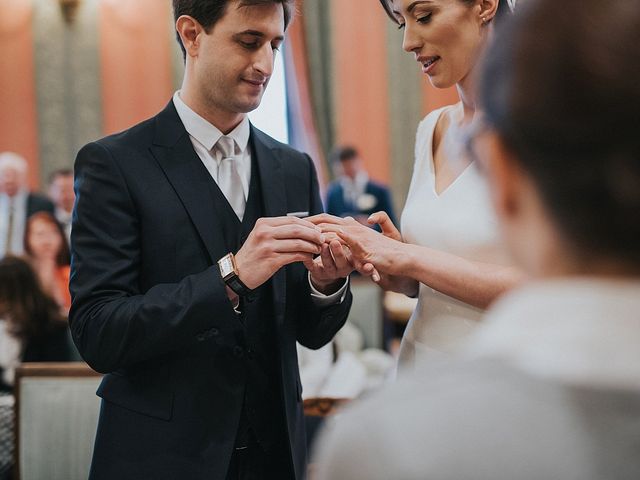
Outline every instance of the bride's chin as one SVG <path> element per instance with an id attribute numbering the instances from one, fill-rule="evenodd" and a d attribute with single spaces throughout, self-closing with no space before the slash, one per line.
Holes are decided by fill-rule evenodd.
<path id="1" fill-rule="evenodd" d="M 438 89 L 446 89 L 451 87 L 455 85 L 455 82 L 448 81 L 444 80 L 441 76 L 431 76 L 427 75 L 428 80 L 431 84 L 434 87 Z"/>

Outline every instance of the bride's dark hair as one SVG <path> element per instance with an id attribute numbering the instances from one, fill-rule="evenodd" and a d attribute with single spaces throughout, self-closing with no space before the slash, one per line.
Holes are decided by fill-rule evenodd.
<path id="1" fill-rule="evenodd" d="M 501 16 L 502 18 L 506 13 L 511 13 L 516 3 L 516 0 L 499 0 L 498 6 L 494 20 L 500 21 Z M 395 23 L 399 23 L 398 19 L 393 12 L 392 0 L 379 0 L 389 18 L 395 22 Z M 472 4 L 477 0 L 457 0 L 470 5 Z"/>

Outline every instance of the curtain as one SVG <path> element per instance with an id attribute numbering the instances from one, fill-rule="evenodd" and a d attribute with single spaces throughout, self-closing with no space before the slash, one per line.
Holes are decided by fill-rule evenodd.
<path id="1" fill-rule="evenodd" d="M 313 160 L 317 171 L 321 192 L 324 193 L 328 177 L 326 163 L 326 151 L 321 144 L 318 132 L 312 96 L 309 69 L 307 44 L 305 35 L 306 31 L 305 24 L 298 15 L 294 20 L 289 28 L 284 52 L 285 60 L 285 76 L 287 87 L 289 142 L 293 147 L 308 153 Z"/>

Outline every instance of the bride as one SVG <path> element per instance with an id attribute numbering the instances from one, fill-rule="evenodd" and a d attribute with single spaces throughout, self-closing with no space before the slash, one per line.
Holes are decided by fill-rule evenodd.
<path id="1" fill-rule="evenodd" d="M 369 274 L 382 288 L 420 298 L 410 320 L 401 344 L 399 366 L 404 369 L 427 357 L 454 350 L 474 330 L 487 306 L 501 294 L 521 281 L 522 274 L 512 267 L 498 238 L 497 223 L 491 208 L 488 190 L 478 168 L 464 151 L 462 137 L 476 116 L 474 82 L 479 60 L 490 39 L 494 22 L 505 16 L 514 3 L 496 0 L 435 0 L 427 2 L 415 2 L 411 0 L 380 0 L 389 17 L 404 30 L 403 49 L 413 54 L 431 83 L 438 88 L 457 87 L 461 102 L 432 112 L 419 124 L 416 141 L 414 171 L 401 222 L 402 236 L 383 211 L 373 214 L 368 223 L 381 225 L 382 235 L 349 219 L 320 215 L 310 219 L 325 231 L 337 233 L 342 241 L 348 245 L 361 272 Z"/>

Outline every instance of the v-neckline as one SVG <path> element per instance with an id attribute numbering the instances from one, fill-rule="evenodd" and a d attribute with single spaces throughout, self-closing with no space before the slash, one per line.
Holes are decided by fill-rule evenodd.
<path id="1" fill-rule="evenodd" d="M 436 117 L 434 126 L 431 130 L 428 153 L 429 153 L 429 162 L 431 173 L 431 188 L 434 195 L 437 199 L 441 199 L 443 195 L 447 193 L 469 169 L 473 165 L 473 161 L 468 164 L 444 189 L 439 192 L 437 190 L 436 173 L 435 162 L 434 141 L 435 133 L 438 123 L 445 111 L 454 108 L 459 104 L 454 104 L 442 108 Z"/>
<path id="2" fill-rule="evenodd" d="M 460 173 L 449 185 L 439 193 L 437 192 L 435 180 L 435 172 L 433 176 L 432 186 L 432 190 L 434 194 L 437 199 L 441 199 L 443 196 L 445 194 L 456 185 L 461 177 L 463 177 L 468 170 L 473 166 L 473 162 L 470 162 Z"/>

